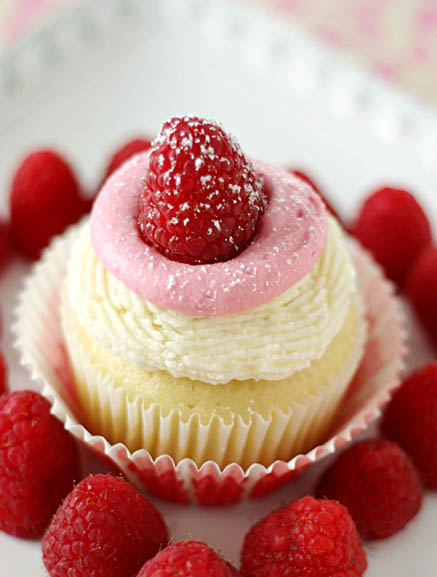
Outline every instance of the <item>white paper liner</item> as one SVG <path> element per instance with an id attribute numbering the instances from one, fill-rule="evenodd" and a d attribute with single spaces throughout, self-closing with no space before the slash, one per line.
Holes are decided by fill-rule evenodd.
<path id="1" fill-rule="evenodd" d="M 248 422 L 238 416 L 226 423 L 220 416 L 213 416 L 208 423 L 201 423 L 196 413 L 184 419 L 179 409 L 175 408 L 168 414 L 164 415 L 158 402 L 145 407 L 142 397 L 133 397 L 125 387 L 121 387 L 104 365 L 104 361 L 93 361 L 90 356 L 88 340 L 84 340 L 74 319 L 69 317 L 71 311 L 66 307 L 63 314 L 63 327 L 81 408 L 80 414 L 84 424 L 96 433 L 100 433 L 110 441 L 122 440 L 130 450 L 137 448 L 146 448 L 154 457 L 168 452 L 177 462 L 188 455 L 198 464 L 212 460 L 222 467 L 228 463 L 237 462 L 244 468 L 257 461 L 268 465 L 276 459 L 289 457 L 312 447 L 317 440 L 324 438 L 331 427 L 334 415 L 357 368 L 363 352 L 366 333 L 365 325 L 356 327 L 351 349 L 344 365 L 327 379 L 313 394 L 301 398 L 300 402 L 291 402 L 289 411 L 276 409 L 266 418 L 254 413 Z M 353 304 L 355 317 L 362 323 L 361 298 Z M 125 371 L 136 369 L 130 366 Z"/>
<path id="2" fill-rule="evenodd" d="M 67 362 L 63 346 L 59 312 L 59 291 L 66 267 L 65 247 L 77 230 L 74 226 L 68 233 L 56 239 L 26 280 L 17 309 L 17 321 L 14 328 L 23 364 L 29 367 L 32 375 L 42 386 L 42 393 L 52 404 L 52 411 L 72 434 L 111 459 L 132 481 L 165 498 L 186 502 L 196 502 L 202 504 L 224 504 L 236 502 L 250 496 L 259 496 L 278 486 L 312 463 L 333 452 L 359 432 L 367 428 L 368 423 L 379 416 L 381 407 L 389 400 L 391 391 L 398 385 L 406 350 L 403 335 L 400 307 L 393 295 L 393 288 L 384 278 L 379 268 L 355 242 L 350 241 L 357 267 L 359 287 L 366 303 L 369 332 L 364 357 L 351 385 L 336 422 L 337 426 L 335 435 L 322 445 L 316 447 L 305 455 L 299 455 L 288 461 L 276 461 L 267 467 L 255 462 L 246 471 L 235 462 L 222 469 L 211 460 L 198 467 L 192 459 L 184 458 L 177 463 L 165 453 L 155 459 L 144 449 L 131 453 L 123 443 L 112 445 L 103 437 L 91 434 L 77 419 L 77 405 L 72 382 L 65 379 Z M 320 434 L 316 419 L 302 415 L 307 421 L 314 439 Z M 84 378 L 95 377 L 89 373 L 91 367 L 83 366 Z M 318 411 L 325 399 L 311 406 L 311 411 Z M 132 420 L 138 413 L 138 406 L 130 409 Z M 99 402 L 108 400 L 95 398 L 95 410 L 99 412 Z M 305 435 L 305 427 L 301 427 L 300 434 Z M 291 430 L 290 439 L 296 431 Z"/>

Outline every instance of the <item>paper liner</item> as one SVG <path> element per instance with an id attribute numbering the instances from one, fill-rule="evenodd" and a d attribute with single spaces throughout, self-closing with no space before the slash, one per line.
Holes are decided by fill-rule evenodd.
<path id="1" fill-rule="evenodd" d="M 362 356 L 366 331 L 364 326 L 355 327 L 354 346 L 340 371 L 331 374 L 325 383 L 318 388 L 314 394 L 301 398 L 299 402 L 290 401 L 290 409 L 286 412 L 276 408 L 267 419 L 253 412 L 250 421 L 245 421 L 238 415 L 226 424 L 220 416 L 212 416 L 208 423 L 200 422 L 198 415 L 194 414 L 184 419 L 179 408 L 174 408 L 169 414 L 163 415 L 160 404 L 156 403 L 146 407 L 142 398 L 138 396 L 133 397 L 125 387 L 120 386 L 120 377 L 114 379 L 110 371 L 104 366 L 105 351 L 103 360 L 92 360 L 89 350 L 89 340 L 85 338 L 66 306 L 63 313 L 63 328 L 81 408 L 80 413 L 82 422 L 95 433 L 103 434 L 109 441 L 123 441 L 130 450 L 145 448 L 153 455 L 170 454 L 177 461 L 189 456 L 198 464 L 212 460 L 222 467 L 228 463 L 237 462 L 244 467 L 256 462 L 268 465 L 276 459 L 294 455 L 314 446 L 316 441 L 325 437 L 332 424 L 333 418 Z M 361 298 L 353 304 L 355 317 L 362 323 Z M 218 388 L 213 390 L 217 395 L 221 394 Z M 135 370 L 130 365 L 126 370 Z"/>
<path id="2" fill-rule="evenodd" d="M 381 409 L 387 402 L 393 389 L 398 385 L 406 348 L 404 342 L 400 307 L 393 295 L 393 288 L 384 278 L 379 268 L 355 242 L 350 242 L 358 272 L 359 287 L 366 304 L 369 335 L 362 362 L 350 386 L 336 422 L 336 431 L 330 439 L 304 455 L 298 455 L 289 461 L 276 461 L 267 467 L 255 462 L 245 471 L 237 462 L 221 468 L 214 461 L 207 461 L 199 467 L 192 459 L 184 458 L 177 463 L 166 453 L 154 459 L 144 448 L 132 453 L 121 443 L 111 445 L 104 437 L 91 434 L 78 420 L 78 405 L 71 379 L 67 377 L 68 365 L 63 344 L 59 313 L 59 291 L 66 267 L 65 251 L 76 232 L 75 226 L 68 233 L 56 239 L 27 278 L 19 299 L 15 329 L 17 347 L 21 353 L 22 363 L 29 367 L 32 375 L 42 386 L 42 393 L 52 404 L 52 411 L 72 434 L 95 450 L 109 457 L 130 480 L 161 497 L 182 502 L 193 502 L 207 505 L 230 504 L 248 497 L 260 496 L 283 484 L 312 463 L 332 453 L 358 433 L 366 429 L 369 423 L 378 417 Z M 315 438 L 321 429 L 317 430 L 317 419 L 306 419 Z M 84 367 L 84 377 L 89 376 L 90 367 Z M 314 403 L 315 412 L 324 402 L 320 398 L 320 404 Z M 318 424 L 324 426 L 323 418 Z"/>

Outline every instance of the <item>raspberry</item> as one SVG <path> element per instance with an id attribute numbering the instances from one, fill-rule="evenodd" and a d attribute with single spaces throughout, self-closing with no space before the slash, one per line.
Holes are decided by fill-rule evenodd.
<path id="1" fill-rule="evenodd" d="M 126 143 L 115 152 L 111 158 L 106 169 L 104 179 L 105 180 L 126 161 L 136 154 L 148 150 L 151 146 L 150 140 L 141 137 L 139 138 L 133 139 Z"/>
<path id="2" fill-rule="evenodd" d="M 194 577 L 198 576 L 213 577 L 238 577 L 239 573 L 236 569 L 226 562 L 204 543 L 199 541 L 181 541 L 171 545 L 159 553 L 152 559 L 147 562 L 138 575 L 138 577 L 183 577 Z"/>
<path id="3" fill-rule="evenodd" d="M 433 362 L 411 374 L 395 393 L 383 417 L 381 428 L 384 435 L 400 444 L 410 456 L 422 476 L 423 481 L 429 488 L 437 489 L 437 362 Z"/>
<path id="4" fill-rule="evenodd" d="M 303 180 L 313 188 L 315 192 L 319 195 L 324 202 L 329 212 L 341 223 L 341 219 L 338 213 L 334 208 L 332 204 L 330 203 L 326 197 L 321 191 L 318 185 L 305 173 L 299 170 L 291 170 L 291 173 Z"/>
<path id="5" fill-rule="evenodd" d="M 160 514 L 151 503 L 122 478 L 101 474 L 86 478 L 73 489 L 57 512 L 44 537 L 42 545 L 44 563 L 51 577 L 134 577 L 145 562 L 168 544 L 168 534 L 166 526 Z"/>
<path id="6" fill-rule="evenodd" d="M 86 202 L 81 198 L 77 181 L 70 166 L 55 152 L 48 150 L 39 150 L 26 157 L 19 167 L 13 180 L 10 197 L 11 231 L 15 244 L 22 254 L 31 259 L 37 259 L 43 249 L 49 242 L 52 237 L 63 232 L 68 225 L 77 221 L 86 209 Z"/>
<path id="7" fill-rule="evenodd" d="M 46 528 L 61 501 L 71 489 L 78 472 L 78 460 L 76 448 L 73 438 L 64 429 L 62 423 L 50 413 L 50 404 L 37 393 L 30 391 L 21 391 L 2 396 L 0 400 L 0 529 L 10 534 L 22 537 L 36 537 L 41 535 Z"/>
<path id="8" fill-rule="evenodd" d="M 203 264 L 229 260 L 241 252 L 251 241 L 259 218 L 265 207 L 262 178 L 258 177 L 253 166 L 245 157 L 236 141 L 227 135 L 222 128 L 213 122 L 194 117 L 172 118 L 164 124 L 161 132 L 152 145 L 145 188 L 141 198 L 138 221 L 141 234 L 144 241 L 157 249 L 170 259 L 191 264 Z"/>
<path id="9" fill-rule="evenodd" d="M 0 351 L 0 396 L 7 392 L 8 388 L 8 373 L 7 366 L 6 362 L 2 353 Z"/>
<path id="10" fill-rule="evenodd" d="M 432 241 L 432 236 L 429 222 L 423 210 L 413 196 L 407 191 L 391 188 L 382 188 L 369 196 L 363 205 L 353 231 L 355 235 L 367 249 L 371 251 L 376 259 L 385 270 L 387 276 L 402 287 L 409 270 L 422 250 L 430 245 Z"/>
<path id="11" fill-rule="evenodd" d="M 11 243 L 10 232 L 10 228 L 9 224 L 5 221 L 0 219 L 0 270 L 4 268 L 5 265 L 12 250 Z"/>
<path id="12" fill-rule="evenodd" d="M 369 539 L 383 539 L 400 531 L 419 512 L 422 501 L 422 488 L 418 474 L 409 458 L 397 444 L 388 441 L 376 440 L 365 440 L 353 446 L 341 454 L 320 480 L 317 491 L 320 496 L 337 500 L 347 507 L 362 538 Z"/>
<path id="13" fill-rule="evenodd" d="M 412 304 L 418 318 L 437 346 L 437 308 L 436 304 L 437 286 L 437 248 L 429 248 L 422 252 L 413 266 L 407 278 L 406 287 L 407 294 Z"/>
<path id="14" fill-rule="evenodd" d="M 366 558 L 355 525 L 346 508 L 335 501 L 319 500 L 307 496 L 268 516 L 253 527 L 245 537 L 242 554 L 241 574 L 245 577 L 355 577 L 362 576 L 367 566 Z"/>

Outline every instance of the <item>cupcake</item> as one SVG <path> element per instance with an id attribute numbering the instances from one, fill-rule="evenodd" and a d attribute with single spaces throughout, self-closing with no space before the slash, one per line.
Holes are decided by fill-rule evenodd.
<path id="1" fill-rule="evenodd" d="M 339 406 L 362 358 L 366 339 L 365 307 L 350 246 L 338 222 L 328 214 L 322 200 L 308 184 L 283 170 L 245 157 L 237 143 L 213 122 L 193 117 L 174 118 L 165 124 L 150 150 L 129 160 L 103 185 L 90 216 L 72 233 L 66 254 L 66 272 L 60 292 L 61 327 L 80 409 L 81 422 L 94 434 L 103 436 L 111 443 L 123 443 L 131 453 L 145 448 L 153 459 L 167 454 L 177 463 L 188 457 L 199 467 L 211 460 L 221 469 L 234 462 L 246 469 L 255 463 L 267 466 L 278 460 L 287 461 L 323 441 L 332 429 Z"/>

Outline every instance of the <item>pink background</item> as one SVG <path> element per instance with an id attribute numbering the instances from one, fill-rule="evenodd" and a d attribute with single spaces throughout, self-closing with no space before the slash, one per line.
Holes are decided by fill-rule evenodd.
<path id="1" fill-rule="evenodd" d="M 437 0 L 236 0 L 254 5 L 294 22 L 331 44 L 338 46 L 350 57 L 362 63 L 382 76 L 403 86 L 408 90 L 429 101 L 437 103 Z M 17 39 L 40 23 L 79 0 L 0 0 L 0 48 Z"/>

